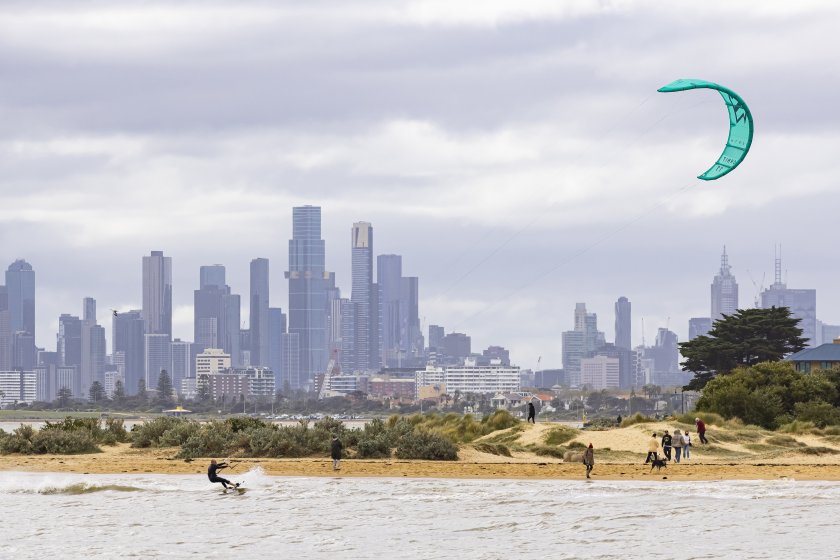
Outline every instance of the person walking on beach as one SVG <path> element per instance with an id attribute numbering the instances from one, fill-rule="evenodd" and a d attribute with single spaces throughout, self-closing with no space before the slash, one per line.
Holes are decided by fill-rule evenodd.
<path id="1" fill-rule="evenodd" d="M 342 456 L 343 444 L 339 439 L 337 435 L 333 435 L 331 445 L 331 456 L 333 463 L 333 470 L 340 470 L 340 463 Z"/>
<path id="2" fill-rule="evenodd" d="M 617 426 L 620 427 L 621 427 L 622 419 L 622 417 L 620 413 L 617 418 Z"/>
<path id="3" fill-rule="evenodd" d="M 695 418 L 696 429 L 699 436 L 700 442 L 707 445 L 708 441 L 705 437 L 706 427 L 704 422 L 699 418 Z"/>
<path id="4" fill-rule="evenodd" d="M 676 429 L 672 438 L 672 444 L 674 455 L 674 459 L 676 463 L 680 463 L 681 451 L 682 453 L 684 443 L 682 433 L 680 429 Z"/>
<path id="5" fill-rule="evenodd" d="M 585 451 L 583 457 L 583 462 L 586 467 L 586 478 L 589 479 L 592 470 L 594 465 L 594 448 L 591 442 L 588 447 Z"/>
<path id="6" fill-rule="evenodd" d="M 671 461 L 672 441 L 672 437 L 668 430 L 666 430 L 662 438 L 661 442 L 664 456 L 667 460 Z"/>
<path id="7" fill-rule="evenodd" d="M 657 439 L 657 434 L 653 432 L 652 438 L 649 442 L 648 447 L 648 452 L 646 460 L 644 464 L 648 464 L 654 460 L 658 459 L 659 442 Z"/>
<path id="8" fill-rule="evenodd" d="M 229 465 L 224 462 L 219 463 L 214 459 L 212 459 L 207 471 L 208 477 L 211 483 L 221 483 L 226 490 L 230 487 L 236 488 L 240 485 L 232 483 L 228 480 L 217 475 L 217 471 L 228 467 Z"/>
<path id="9" fill-rule="evenodd" d="M 533 402 L 529 402 L 528 405 L 528 414 L 527 421 L 535 424 L 535 419 L 536 411 Z"/>
<path id="10" fill-rule="evenodd" d="M 683 438 L 683 458 L 687 461 L 690 457 L 691 440 L 689 432 L 685 431 Z"/>

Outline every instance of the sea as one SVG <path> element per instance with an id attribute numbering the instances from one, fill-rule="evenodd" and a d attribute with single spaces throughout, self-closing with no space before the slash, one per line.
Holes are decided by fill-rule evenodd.
<path id="1" fill-rule="evenodd" d="M 650 481 L 487 480 L 268 476 L 258 468 L 232 478 L 241 481 L 246 493 L 224 493 L 201 475 L 100 475 L 0 472 L 0 559 L 184 558 L 429 559 L 757 559 L 840 558 L 840 483 L 785 480 L 684 482 Z"/>

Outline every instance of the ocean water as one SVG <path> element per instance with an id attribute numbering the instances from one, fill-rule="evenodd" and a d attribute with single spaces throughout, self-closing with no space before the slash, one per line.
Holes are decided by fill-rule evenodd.
<path id="1" fill-rule="evenodd" d="M 0 558 L 200 558 L 493 559 L 651 558 L 664 559 L 839 558 L 837 522 L 840 517 L 840 483 L 781 481 L 676 482 L 487 480 L 271 477 L 256 469 L 231 479 L 244 481 L 244 495 L 224 494 L 200 475 L 90 475 L 0 472 Z"/>

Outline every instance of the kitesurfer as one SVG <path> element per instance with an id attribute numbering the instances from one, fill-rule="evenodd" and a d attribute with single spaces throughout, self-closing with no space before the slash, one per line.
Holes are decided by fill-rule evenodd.
<path id="1" fill-rule="evenodd" d="M 235 484 L 224 478 L 218 476 L 217 471 L 230 466 L 224 462 L 219 463 L 214 459 L 212 459 L 207 471 L 209 482 L 216 483 L 221 483 L 225 489 L 231 488 L 237 488 L 240 484 Z"/>

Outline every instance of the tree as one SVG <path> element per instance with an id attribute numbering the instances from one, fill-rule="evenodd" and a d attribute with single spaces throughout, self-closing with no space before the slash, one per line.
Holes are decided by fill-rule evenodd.
<path id="1" fill-rule="evenodd" d="M 60 408 L 67 407 L 73 395 L 71 390 L 67 386 L 62 386 L 57 393 L 57 402 Z"/>
<path id="2" fill-rule="evenodd" d="M 173 384 L 170 376 L 166 369 L 161 369 L 157 384 L 158 402 L 163 406 L 168 406 L 172 404 Z"/>
<path id="3" fill-rule="evenodd" d="M 120 379 L 115 382 L 112 398 L 115 402 L 122 402 L 125 398 L 125 391 L 123 383 Z"/>
<path id="4" fill-rule="evenodd" d="M 210 400 L 211 396 L 209 382 L 205 382 L 197 385 L 196 399 L 201 402 L 206 402 Z"/>
<path id="5" fill-rule="evenodd" d="M 98 381 L 94 381 L 91 385 L 89 391 L 89 398 L 91 402 L 96 403 L 105 400 L 106 396 L 104 388 L 102 384 Z"/>
<path id="6" fill-rule="evenodd" d="M 138 399 L 142 402 L 146 401 L 147 397 L 147 389 L 145 379 L 141 378 L 138 382 L 137 391 L 137 395 Z"/>
<path id="7" fill-rule="evenodd" d="M 807 339 L 801 337 L 802 331 L 798 326 L 799 319 L 792 317 L 787 307 L 772 307 L 768 309 L 753 309 L 739 310 L 716 321 L 708 335 L 700 336 L 688 342 L 680 343 L 680 352 L 686 358 L 681 369 L 694 372 L 695 376 L 685 389 L 700 390 L 716 375 L 726 374 L 739 367 L 748 367 L 763 362 L 772 362 L 781 360 L 788 354 L 802 350 L 806 346 Z"/>

